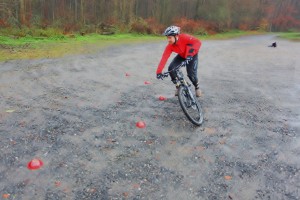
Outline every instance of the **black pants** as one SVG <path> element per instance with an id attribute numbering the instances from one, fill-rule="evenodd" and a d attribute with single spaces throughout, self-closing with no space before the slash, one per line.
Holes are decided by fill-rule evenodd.
<path id="1" fill-rule="evenodd" d="M 190 80 L 195 87 L 197 87 L 198 81 L 197 73 L 198 65 L 198 54 L 196 54 L 193 58 L 191 62 L 186 66 L 187 74 Z M 169 71 L 176 67 L 184 61 L 185 61 L 185 58 L 180 57 L 182 56 L 177 55 L 172 61 L 170 64 L 168 69 Z M 173 83 L 176 83 L 175 77 L 176 79 L 176 74 L 174 73 L 170 73 L 171 79 Z"/>

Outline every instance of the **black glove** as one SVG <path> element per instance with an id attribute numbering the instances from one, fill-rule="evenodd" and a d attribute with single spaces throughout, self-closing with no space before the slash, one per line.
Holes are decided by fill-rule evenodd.
<path id="1" fill-rule="evenodd" d="M 193 57 L 192 56 L 188 56 L 186 59 L 186 64 L 189 64 L 193 59 Z"/>
<path id="2" fill-rule="evenodd" d="M 163 74 L 161 73 L 160 73 L 156 75 L 157 79 L 162 79 L 163 78 Z"/>

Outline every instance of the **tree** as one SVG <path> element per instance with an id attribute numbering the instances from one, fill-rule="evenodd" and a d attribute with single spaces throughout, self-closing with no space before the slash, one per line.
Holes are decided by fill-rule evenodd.
<path id="1" fill-rule="evenodd" d="M 24 24 L 26 19 L 25 10 L 25 3 L 24 1 L 26 0 L 19 0 L 19 9 L 20 23 L 22 25 Z"/>
<path id="2" fill-rule="evenodd" d="M 235 28 L 248 29 L 256 29 L 262 26 L 269 26 L 271 31 L 286 30 L 293 28 L 300 28 L 299 20 L 300 20 L 300 0 L 200 0 L 0 0 L 0 23 L 18 27 L 36 25 L 44 28 L 48 26 L 63 27 L 70 26 L 79 28 L 85 26 L 91 26 L 108 22 L 120 26 L 128 28 L 131 24 L 139 19 L 145 20 L 149 18 L 165 26 L 172 24 L 176 20 L 183 18 L 189 20 L 199 21 L 214 25 L 220 31 Z"/>

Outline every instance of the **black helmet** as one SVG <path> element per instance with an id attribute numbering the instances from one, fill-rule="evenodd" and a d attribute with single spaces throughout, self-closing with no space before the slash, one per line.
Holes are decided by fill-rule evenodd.
<path id="1" fill-rule="evenodd" d="M 163 34 L 163 35 L 168 36 L 174 36 L 179 34 L 180 32 L 180 27 L 175 26 L 171 26 L 167 28 Z"/>

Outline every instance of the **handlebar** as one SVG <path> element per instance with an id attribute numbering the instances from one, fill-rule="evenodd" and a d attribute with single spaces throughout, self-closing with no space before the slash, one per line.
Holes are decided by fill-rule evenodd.
<path id="1" fill-rule="evenodd" d="M 171 70 L 166 72 L 162 73 L 162 78 L 160 79 L 164 80 L 162 79 L 168 77 L 171 72 L 176 71 L 182 67 L 185 67 L 186 65 L 186 61 L 183 61 L 183 62 Z"/>

